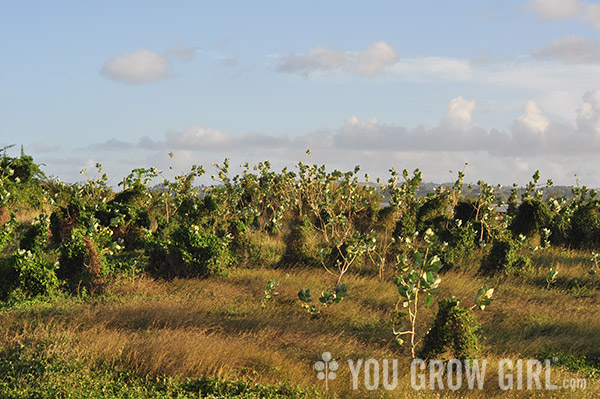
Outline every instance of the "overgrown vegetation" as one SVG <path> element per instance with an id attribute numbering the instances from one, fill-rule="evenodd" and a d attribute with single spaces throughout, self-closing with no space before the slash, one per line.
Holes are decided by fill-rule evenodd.
<path id="1" fill-rule="evenodd" d="M 229 160 L 214 166 L 213 184 L 199 189 L 196 183 L 206 170 L 196 164 L 188 171 L 169 169 L 170 177 L 155 169 L 135 169 L 115 188 L 98 163 L 93 177 L 83 170 L 84 181 L 70 185 L 48 178 L 22 149 L 19 157 L 10 157 L 6 146 L 0 157 L 0 317 L 9 320 L 0 348 L 2 367 L 11 379 L 0 384 L 0 394 L 9 397 L 43 396 L 44 390 L 78 398 L 65 381 L 68 370 L 84 370 L 92 385 L 103 381 L 124 397 L 135 394 L 144 397 L 184 397 L 200 390 L 230 397 L 279 396 L 304 398 L 305 391 L 289 387 L 254 387 L 238 380 L 181 379 L 200 373 L 207 378 L 225 376 L 204 365 L 171 375 L 157 370 L 142 390 L 143 361 L 127 351 L 130 344 L 125 338 L 115 350 L 121 355 L 86 353 L 96 362 L 90 366 L 50 356 L 44 340 L 28 337 L 42 353 L 24 352 L 8 337 L 27 328 L 29 317 L 45 324 L 57 303 L 68 303 L 95 313 L 77 325 L 112 333 L 112 328 L 153 329 L 165 325 L 232 331 L 240 337 L 264 329 L 266 334 L 292 323 L 297 331 L 323 331 L 371 345 L 384 356 L 473 358 L 508 339 L 516 331 L 494 334 L 491 326 L 512 307 L 509 294 L 496 297 L 490 312 L 472 312 L 490 305 L 493 285 L 498 292 L 516 290 L 559 298 L 566 297 L 589 302 L 594 311 L 599 287 L 596 247 L 600 244 L 600 202 L 594 189 L 576 186 L 569 197 L 554 198 L 543 195 L 552 182 L 541 185 L 538 171 L 524 190 L 513 189 L 509 198 L 484 181 L 465 187 L 463 170 L 454 183 L 438 187 L 426 196 L 416 195 L 423 178 L 420 170 L 398 172 L 392 168 L 386 183 L 359 178 L 360 167 L 345 172 L 300 162 L 295 170 L 273 171 L 268 160 L 255 166 L 242 165 L 242 173 L 231 177 Z M 200 300 L 180 324 L 163 313 L 168 320 L 141 320 L 134 312 L 147 312 L 141 304 L 110 318 L 102 317 L 103 302 L 120 309 L 131 297 L 119 292 L 119 283 L 133 287 L 151 277 L 164 287 L 186 286 L 196 281 L 224 285 L 247 269 L 241 297 L 232 291 L 235 302 L 227 302 L 221 294 L 200 291 L 185 294 Z M 243 374 L 265 369 L 265 365 L 245 359 L 240 367 L 232 365 L 229 371 Z M 72 314 L 55 314 L 61 329 L 79 317 Z M 474 293 L 481 285 L 472 307 L 462 307 Z M 576 255 L 585 258 L 575 267 L 567 263 Z M 582 340 L 591 340 L 595 333 L 579 332 Z M 25 364 L 30 364 L 33 377 L 24 377 Z M 195 312 L 205 318 L 200 322 L 191 321 Z M 410 348 L 395 345 L 406 337 Z M 226 301 L 225 309 L 218 302 L 209 310 L 210 301 Z M 540 354 L 523 345 L 524 354 Z M 135 295 L 154 295 L 133 288 Z M 322 293 L 314 302 L 310 290 Z M 307 272 L 310 281 L 296 279 Z M 79 331 L 64 332 L 80 338 Z M 271 385 L 274 380 L 255 379 Z M 530 334 L 544 336 L 544 330 Z M 159 380 L 167 374 L 173 380 Z"/>

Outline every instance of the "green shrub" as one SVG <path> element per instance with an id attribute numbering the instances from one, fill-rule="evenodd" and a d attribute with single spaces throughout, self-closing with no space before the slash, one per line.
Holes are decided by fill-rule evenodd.
<path id="1" fill-rule="evenodd" d="M 551 211 L 547 203 L 539 199 L 536 198 L 532 199 L 526 199 L 519 205 L 516 216 L 514 218 L 511 223 L 510 229 L 516 237 L 521 234 L 529 238 L 540 235 L 543 228 L 549 227 L 552 219 Z"/>
<path id="2" fill-rule="evenodd" d="M 448 220 L 451 220 L 453 209 L 450 205 L 449 198 L 441 193 L 429 197 L 428 197 L 421 207 L 417 210 L 417 222 L 416 229 L 421 233 L 430 228 L 439 236 L 441 232 L 445 229 L 445 225 Z"/>
<path id="3" fill-rule="evenodd" d="M 94 211 L 87 206 L 83 198 L 74 195 L 65 206 L 59 207 L 50 215 L 50 230 L 52 237 L 52 242 L 58 246 L 70 237 L 72 230 L 76 228 L 86 228 L 97 222 Z"/>
<path id="4" fill-rule="evenodd" d="M 44 250 L 48 244 L 49 226 L 50 224 L 47 216 L 43 215 L 40 217 L 35 219 L 29 227 L 24 232 L 20 242 L 20 248 L 33 251 Z"/>
<path id="5" fill-rule="evenodd" d="M 456 266 L 460 260 L 471 255 L 474 251 L 476 247 L 476 239 L 477 233 L 471 224 L 464 226 L 456 227 L 452 232 L 450 240 L 447 245 L 440 253 L 440 257 L 444 266 L 443 270 L 447 270 Z"/>
<path id="6" fill-rule="evenodd" d="M 415 212 L 406 211 L 401 214 L 396 223 L 394 230 L 394 236 L 402 238 L 413 237 L 413 233 L 416 231 L 417 219 Z"/>
<path id="7" fill-rule="evenodd" d="M 566 246 L 570 244 L 571 240 L 571 227 L 570 216 L 566 213 L 556 213 L 553 218 L 550 224 L 551 235 L 550 236 L 550 242 L 554 245 L 559 245 Z"/>
<path id="8" fill-rule="evenodd" d="M 472 200 L 460 200 L 454 208 L 454 220 L 460 220 L 463 225 L 466 225 L 467 223 L 476 219 L 477 213 L 476 202 Z"/>
<path id="9" fill-rule="evenodd" d="M 17 222 L 15 218 L 10 218 L 7 222 L 1 225 L 0 226 L 0 253 L 14 241 L 15 237 L 15 230 L 17 226 Z"/>
<path id="10" fill-rule="evenodd" d="M 148 241 L 146 249 L 152 266 L 157 273 L 165 277 L 202 277 L 212 275 L 225 275 L 232 262 L 232 259 L 227 241 L 196 225 L 178 225 L 170 234 L 158 233 Z"/>
<path id="11" fill-rule="evenodd" d="M 511 273 L 519 271 L 530 264 L 531 262 L 529 258 L 519 253 L 520 246 L 513 239 L 507 238 L 499 238 L 494 240 L 492 247 L 489 253 L 482 261 L 479 271 L 488 274 L 493 274 L 497 272 L 506 272 Z"/>
<path id="12" fill-rule="evenodd" d="M 439 303 L 438 308 L 438 312 L 433 326 L 425 336 L 422 347 L 419 352 L 418 356 L 423 359 L 430 359 L 435 358 L 447 352 L 451 353 L 453 358 L 462 359 L 472 359 L 477 357 L 481 351 L 479 343 L 478 333 L 479 325 L 469 309 L 462 308 L 458 300 L 454 298 L 449 298 Z"/>
<path id="13" fill-rule="evenodd" d="M 25 297 L 28 298 L 47 294 L 58 288 L 59 282 L 55 272 L 56 266 L 53 262 L 48 261 L 45 255 L 40 251 L 32 251 L 20 249 L 14 254 L 0 263 L 0 299 L 5 300 L 11 296 Z"/>
<path id="14" fill-rule="evenodd" d="M 318 250 L 317 248 L 316 231 L 310 222 L 305 218 L 297 218 L 292 224 L 289 236 L 286 241 L 287 243 L 285 253 L 282 260 L 289 265 L 304 265 L 315 266 L 319 264 L 319 260 L 315 256 Z"/>
<path id="15" fill-rule="evenodd" d="M 103 280 L 107 272 L 107 267 L 106 262 L 100 248 L 103 247 L 96 241 L 102 241 L 95 236 L 88 233 L 81 229 L 73 229 L 68 239 L 61 245 L 59 262 L 60 266 L 57 272 L 59 278 L 66 280 L 72 288 L 77 288 L 82 285 L 90 290 L 91 294 L 102 290 Z"/>
<path id="16" fill-rule="evenodd" d="M 570 231 L 570 242 L 573 247 L 580 248 L 594 248 L 600 246 L 600 201 L 594 200 L 580 205 L 574 212 L 571 218 Z"/>

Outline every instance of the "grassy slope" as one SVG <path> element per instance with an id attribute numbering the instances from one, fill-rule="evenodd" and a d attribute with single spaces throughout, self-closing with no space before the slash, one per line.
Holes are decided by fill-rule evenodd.
<path id="1" fill-rule="evenodd" d="M 586 390 L 553 392 L 556 397 L 591 398 L 600 396 L 600 385 L 596 378 L 600 372 L 600 279 L 585 277 L 588 254 L 549 250 L 535 257 L 533 268 L 522 276 L 499 279 L 477 277 L 474 265 L 443 274 L 441 298 L 453 295 L 464 299 L 463 305 L 471 306 L 475 291 L 486 283 L 496 288 L 495 302 L 483 312 L 476 313 L 485 337 L 483 356 L 489 361 L 485 392 L 415 392 L 410 387 L 408 348 L 395 347 L 391 326 L 397 296 L 394 285 L 370 277 L 350 276 L 347 280 L 350 296 L 340 304 L 326 309 L 321 318 L 312 320 L 299 306 L 295 296 L 300 288 L 309 288 L 316 294 L 335 282 L 321 270 L 293 270 L 238 269 L 227 278 L 160 281 L 144 278 L 116 281 L 103 296 L 88 299 L 61 297 L 24 304 L 0 311 L 0 397 L 198 397 L 198 390 L 215 397 L 312 397 L 314 389 L 329 397 L 333 391 L 340 397 L 380 397 L 384 392 L 353 391 L 346 358 L 398 358 L 402 366 L 398 389 L 387 394 L 390 398 L 451 396 L 456 397 L 551 397 L 553 393 L 524 391 L 498 392 L 493 373 L 499 359 L 556 356 L 562 365 L 553 368 L 553 382 L 566 377 L 588 377 Z M 341 364 L 336 380 L 330 382 L 329 394 L 324 393 L 323 382 L 316 379 L 314 363 L 324 351 L 330 351 Z M 266 282 L 273 278 L 278 282 L 280 294 L 263 311 L 260 302 Z M 544 277 L 550 265 L 556 265 L 561 277 L 552 289 L 546 290 Z M 423 309 L 424 333 L 434 313 Z M 252 381 L 244 385 L 223 382 L 223 380 Z M 300 390 L 280 385 L 284 381 L 300 386 Z M 199 377 L 220 377 L 218 381 Z"/>

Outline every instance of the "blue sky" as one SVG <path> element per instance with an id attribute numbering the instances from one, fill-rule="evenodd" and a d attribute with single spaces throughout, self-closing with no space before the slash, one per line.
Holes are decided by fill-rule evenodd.
<path id="1" fill-rule="evenodd" d="M 125 2 L 37 1 L 0 2 L 0 146 L 15 144 L 41 162 L 46 172 L 67 181 L 81 180 L 80 170 L 101 162 L 116 183 L 133 168 L 155 166 L 165 171 L 172 162 L 167 155 L 172 150 L 184 169 L 194 163 L 208 166 L 230 156 L 234 165 L 268 159 L 279 168 L 305 161 L 305 149 L 312 149 L 311 161 L 346 170 L 358 164 L 373 176 L 387 177 L 387 169 L 422 168 L 428 181 L 447 181 L 467 162 L 467 180 L 483 179 L 491 183 L 526 183 L 536 169 L 559 184 L 575 184 L 575 174 L 587 185 L 600 186 L 600 43 L 600 2 L 580 0 L 537 0 L 529 1 L 444 1 L 296 2 L 266 1 L 129 1 Z"/>

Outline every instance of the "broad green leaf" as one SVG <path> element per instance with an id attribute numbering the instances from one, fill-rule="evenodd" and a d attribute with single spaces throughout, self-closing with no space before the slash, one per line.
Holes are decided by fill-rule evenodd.
<path id="1" fill-rule="evenodd" d="M 434 298 L 433 297 L 431 294 L 427 294 L 425 297 L 425 302 L 427 306 L 432 306 Z"/>
<path id="2" fill-rule="evenodd" d="M 312 299 L 310 298 L 311 294 L 310 293 L 310 289 L 301 289 L 298 293 L 298 297 L 302 302 L 309 303 L 307 302 L 312 302 Z"/>

